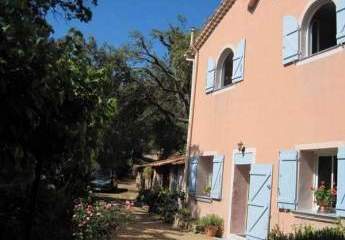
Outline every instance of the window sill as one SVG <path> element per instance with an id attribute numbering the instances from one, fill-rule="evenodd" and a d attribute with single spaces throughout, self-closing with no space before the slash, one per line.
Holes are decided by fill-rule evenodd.
<path id="1" fill-rule="evenodd" d="M 344 49 L 344 45 L 343 44 L 339 44 L 337 45 L 332 47 L 324 50 L 315 54 L 308 56 L 303 57 L 299 59 L 296 63 L 297 66 L 302 65 L 313 62 L 318 60 L 335 54 L 340 52 Z"/>
<path id="2" fill-rule="evenodd" d="M 223 92 L 228 91 L 235 88 L 236 86 L 237 85 L 243 81 L 242 79 L 241 81 L 239 81 L 235 83 L 233 83 L 227 86 L 219 88 L 215 88 L 214 90 L 207 93 L 205 94 L 209 95 L 214 94 L 219 94 Z"/>
<path id="3" fill-rule="evenodd" d="M 212 203 L 213 201 L 213 199 L 207 196 L 196 195 L 195 194 L 194 199 L 199 202 Z"/>
<path id="4" fill-rule="evenodd" d="M 320 221 L 330 223 L 337 223 L 339 218 L 341 217 L 337 216 L 335 212 L 333 213 L 320 213 L 313 210 L 301 209 L 301 210 L 290 211 L 296 216 L 294 217 L 301 218 L 311 220 Z"/>

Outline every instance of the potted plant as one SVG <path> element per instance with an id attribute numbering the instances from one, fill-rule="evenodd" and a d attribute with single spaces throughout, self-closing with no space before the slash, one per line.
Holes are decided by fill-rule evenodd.
<path id="1" fill-rule="evenodd" d="M 206 195 L 210 195 L 211 191 L 211 187 L 208 185 L 204 187 L 204 192 Z"/>
<path id="2" fill-rule="evenodd" d="M 214 214 L 210 214 L 203 217 L 199 220 L 199 226 L 203 229 L 204 229 L 205 234 L 209 237 L 214 237 L 216 236 L 218 231 L 223 227 L 223 219 L 220 217 Z"/>
<path id="3" fill-rule="evenodd" d="M 314 192 L 315 201 L 319 207 L 319 212 L 324 213 L 329 213 L 331 210 L 332 205 L 335 200 L 336 196 L 336 188 L 327 188 L 324 181 L 322 181 L 320 186 L 315 190 L 316 189 L 312 189 Z"/>

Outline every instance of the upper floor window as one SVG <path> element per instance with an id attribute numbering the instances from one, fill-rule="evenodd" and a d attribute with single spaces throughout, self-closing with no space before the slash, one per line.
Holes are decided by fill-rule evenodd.
<path id="1" fill-rule="evenodd" d="M 218 84 L 219 88 L 225 87 L 232 84 L 233 76 L 233 61 L 234 55 L 232 50 L 230 49 L 226 49 L 222 54 L 219 60 L 218 66 L 219 64 L 218 74 L 218 79 L 219 83 Z"/>
<path id="2" fill-rule="evenodd" d="M 217 90 L 231 85 L 241 81 L 244 79 L 244 74 L 245 52 L 245 39 L 241 39 L 241 40 L 233 49 L 227 48 L 223 51 L 217 61 L 215 61 L 211 58 L 208 58 L 206 75 L 205 88 L 205 93 L 210 93 Z"/>
<path id="3" fill-rule="evenodd" d="M 283 64 L 289 64 L 299 60 L 319 53 L 331 48 L 345 43 L 345 1 L 319 0 L 313 0 L 311 5 L 305 14 L 301 26 L 296 16 L 284 16 L 283 21 L 283 43 L 282 50 Z"/>
<path id="4" fill-rule="evenodd" d="M 317 53 L 337 45 L 337 41 L 336 36 L 337 33 L 336 8 L 335 4 L 331 1 L 317 7 L 315 12 L 309 16 L 309 21 L 307 32 L 307 45 L 308 43 L 306 55 L 309 56 Z"/>

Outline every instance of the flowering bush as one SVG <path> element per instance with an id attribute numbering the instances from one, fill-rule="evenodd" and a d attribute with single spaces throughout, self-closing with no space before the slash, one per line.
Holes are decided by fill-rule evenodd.
<path id="1" fill-rule="evenodd" d="M 112 232 L 118 228 L 120 224 L 126 223 L 128 219 L 123 213 L 121 213 L 119 208 L 116 204 L 108 203 L 101 201 L 96 202 L 93 204 L 89 204 L 84 200 L 79 200 L 74 208 L 73 223 L 73 231 L 74 239 L 79 240 L 101 240 L 110 239 Z"/>
<path id="2" fill-rule="evenodd" d="M 313 192 L 314 190 L 314 195 L 316 202 L 319 206 L 331 206 L 335 201 L 337 193 L 336 188 L 327 188 L 324 181 L 322 181 L 320 187 L 316 189 L 316 190 L 312 188 Z"/>

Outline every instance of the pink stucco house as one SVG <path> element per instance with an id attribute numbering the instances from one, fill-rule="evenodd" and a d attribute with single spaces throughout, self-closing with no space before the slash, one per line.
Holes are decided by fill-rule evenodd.
<path id="1" fill-rule="evenodd" d="M 345 24 L 345 0 L 223 0 L 195 40 L 193 39 L 187 60 L 193 61 L 192 99 L 188 138 L 188 167 L 186 171 L 191 207 L 195 215 L 203 216 L 211 212 L 222 216 L 225 222 L 224 238 L 266 239 L 269 230 L 276 226 L 287 232 L 292 230 L 295 225 L 306 224 L 321 227 L 334 224 L 339 217 L 345 217 Z M 337 195 L 326 212 L 320 212 L 311 187 L 318 188 L 322 183 L 328 188 L 337 187 Z"/>

